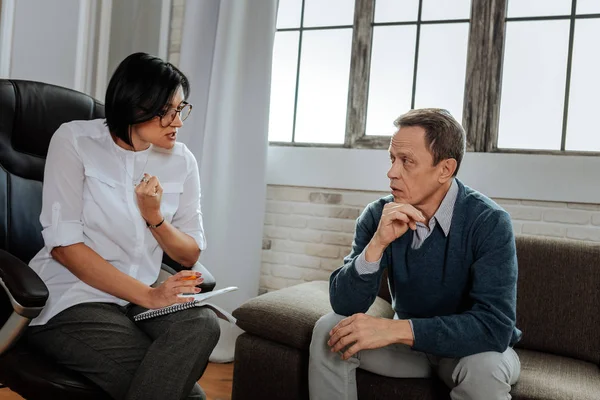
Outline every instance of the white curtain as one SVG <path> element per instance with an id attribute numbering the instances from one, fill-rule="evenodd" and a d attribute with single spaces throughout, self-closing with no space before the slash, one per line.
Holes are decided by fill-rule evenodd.
<path id="1" fill-rule="evenodd" d="M 258 294 L 266 188 L 265 179 L 271 67 L 277 5 L 277 0 L 187 0 L 182 40 L 180 67 L 190 80 L 191 92 L 189 100 L 194 106 L 192 115 L 181 132 L 181 139 L 195 155 L 200 166 L 203 214 L 208 246 L 199 260 L 215 275 L 217 287 L 238 286 L 239 290 L 215 299 L 215 303 L 230 311 Z M 242 330 L 221 322 L 221 339 L 211 357 L 211 361 L 224 362 L 233 360 L 235 340 Z"/>

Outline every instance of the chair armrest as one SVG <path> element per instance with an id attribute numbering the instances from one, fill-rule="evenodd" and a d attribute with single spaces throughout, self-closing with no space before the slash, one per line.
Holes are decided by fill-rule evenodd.
<path id="1" fill-rule="evenodd" d="M 12 347 L 28 326 L 31 320 L 39 315 L 45 305 L 49 295 L 47 287 L 38 275 L 26 264 L 19 259 L 4 250 L 0 250 L 0 285 L 4 290 L 13 310 L 8 317 L 0 329 L 0 355 Z M 3 311 L 8 307 L 8 304 L 4 303 L 0 305 Z"/>
<path id="2" fill-rule="evenodd" d="M 237 325 L 248 333 L 302 350 L 309 349 L 313 329 L 317 320 L 325 314 L 332 312 L 329 299 L 329 283 L 325 281 L 314 281 L 271 292 L 254 298 L 243 304 L 232 313 L 237 320 Z M 366 313 L 377 317 L 392 318 L 394 313 L 389 303 L 378 297 Z"/>
<path id="3" fill-rule="evenodd" d="M 197 286 L 202 289 L 202 292 L 210 292 L 215 288 L 216 284 L 216 280 L 212 275 L 200 262 L 196 262 L 191 268 L 191 270 L 196 271 L 201 273 L 205 281 L 201 284 Z M 162 269 L 173 274 L 174 274 L 182 270 L 190 270 L 189 267 L 185 267 L 173 260 L 165 253 L 163 257 L 162 263 Z"/>
<path id="4" fill-rule="evenodd" d="M 31 319 L 18 314 L 15 312 L 13 312 L 2 326 L 0 329 L 0 355 L 1 355 L 13 346 L 29 325 Z"/>
<path id="5" fill-rule="evenodd" d="M 45 305 L 49 295 L 47 287 L 38 275 L 26 264 L 19 259 L 4 250 L 0 250 L 0 285 L 6 292 L 15 312 L 24 317 L 31 319 L 37 317 Z"/>

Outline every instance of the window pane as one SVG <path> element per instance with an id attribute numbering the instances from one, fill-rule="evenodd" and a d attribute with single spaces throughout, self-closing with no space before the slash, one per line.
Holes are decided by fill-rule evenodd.
<path id="1" fill-rule="evenodd" d="M 423 25 L 421 28 L 415 104 L 416 108 L 431 107 L 448 109 L 458 122 L 462 121 L 462 115 L 466 67 L 469 27 L 469 23 L 454 23 L 452 24 L 445 24 Z"/>
<path id="2" fill-rule="evenodd" d="M 279 0 L 278 12 L 277 17 L 277 29 L 292 28 L 300 28 L 301 12 L 302 0 Z"/>
<path id="3" fill-rule="evenodd" d="M 542 149 L 559 150 L 561 143 L 569 32 L 569 21 L 538 21 L 534 22 L 507 22 L 507 30 L 503 71 L 499 134 L 498 148 Z"/>
<path id="4" fill-rule="evenodd" d="M 383 26 L 374 28 L 371 66 L 370 73 L 367 116 L 366 135 L 390 135 L 394 133 L 393 121 L 399 116 L 409 110 L 411 106 L 415 45 L 416 41 L 416 26 Z"/>
<path id="5" fill-rule="evenodd" d="M 596 0 L 578 0 L 577 3 L 577 8 L 576 10 L 577 14 L 583 14 L 600 13 L 600 1 Z"/>
<path id="6" fill-rule="evenodd" d="M 469 19 L 471 12 L 471 0 L 454 0 L 450 1 L 446 0 L 423 0 L 422 20 L 438 20 L 461 19 Z"/>
<path id="7" fill-rule="evenodd" d="M 305 0 L 305 4 L 304 19 L 303 23 L 305 27 L 326 26 L 349 25 L 353 25 L 354 9 L 355 0 Z"/>
<path id="8" fill-rule="evenodd" d="M 394 22 L 417 21 L 418 15 L 418 0 L 405 0 L 401 1 L 395 0 L 376 0 L 374 21 L 377 23 L 384 22 Z"/>
<path id="9" fill-rule="evenodd" d="M 269 141 L 279 141 L 290 142 L 292 139 L 294 104 L 298 50 L 299 32 L 277 32 L 275 37 L 273 56 L 271 87 L 270 104 L 269 135 Z"/>
<path id="10" fill-rule="evenodd" d="M 303 37 L 297 112 L 295 141 L 300 142 L 325 143 L 343 143 L 345 138 L 346 114 L 347 105 L 352 33 L 351 28 L 319 31 L 304 31 Z"/>
<path id="11" fill-rule="evenodd" d="M 509 0 L 507 13 L 508 17 L 521 17 L 538 16 L 561 15 L 570 15 L 571 11 L 572 0 Z"/>
<path id="12" fill-rule="evenodd" d="M 566 150 L 583 150 L 600 151 L 600 129 L 597 123 L 593 122 L 597 117 L 599 110 L 598 94 L 600 90 L 600 77 L 598 73 L 600 69 L 600 49 L 596 40 L 600 35 L 600 25 L 598 20 L 589 19 L 576 21 L 574 40 L 568 120 Z"/>

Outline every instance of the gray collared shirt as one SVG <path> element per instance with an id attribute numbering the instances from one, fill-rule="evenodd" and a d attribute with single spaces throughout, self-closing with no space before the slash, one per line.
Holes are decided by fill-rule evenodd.
<path id="1" fill-rule="evenodd" d="M 417 228 L 414 233 L 411 245 L 412 249 L 418 249 L 430 235 L 438 223 L 446 236 L 449 234 L 454 208 L 458 192 L 458 184 L 454 178 L 451 186 L 435 214 L 430 220 L 428 226 L 417 221 Z M 378 271 L 381 259 L 373 262 L 367 262 L 365 258 L 365 248 L 356 261 L 355 268 L 360 275 L 374 273 Z"/>

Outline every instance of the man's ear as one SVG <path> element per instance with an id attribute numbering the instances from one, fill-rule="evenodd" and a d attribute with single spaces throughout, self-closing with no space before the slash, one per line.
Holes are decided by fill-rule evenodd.
<path id="1" fill-rule="evenodd" d="M 441 184 L 445 183 L 452 178 L 457 168 L 457 161 L 452 158 L 448 159 L 440 161 L 440 174 L 438 180 Z"/>

